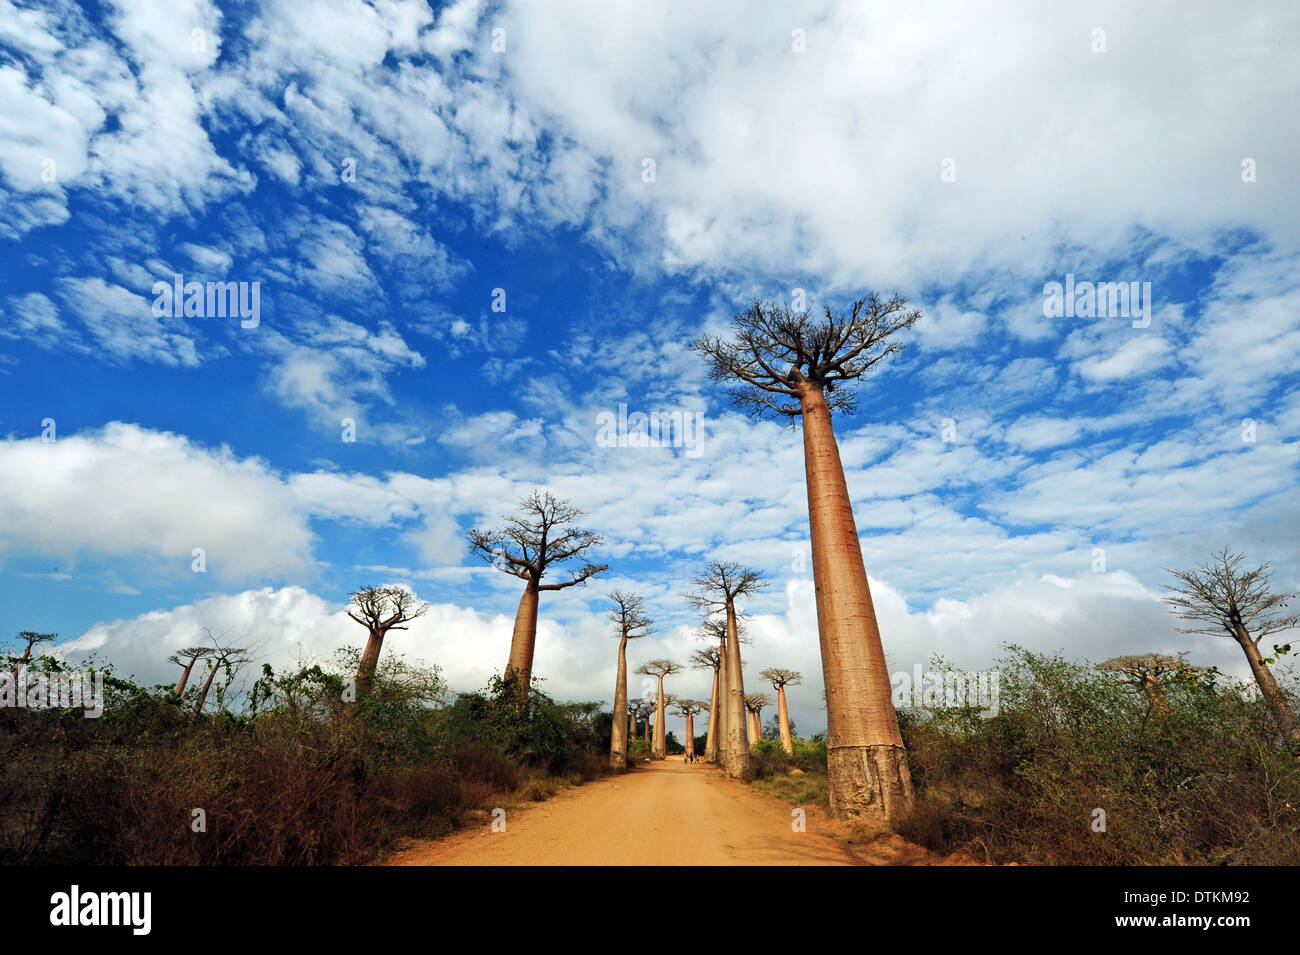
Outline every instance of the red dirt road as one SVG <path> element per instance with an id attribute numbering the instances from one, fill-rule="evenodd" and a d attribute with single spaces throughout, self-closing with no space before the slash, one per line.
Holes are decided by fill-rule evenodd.
<path id="1" fill-rule="evenodd" d="M 443 840 L 423 842 L 389 859 L 389 865 L 703 865 L 804 865 L 923 864 L 929 853 L 890 835 L 859 857 L 829 831 L 832 825 L 815 807 L 806 811 L 807 832 L 792 831 L 793 806 L 699 764 L 690 765 L 671 758 L 619 776 L 602 779 L 560 793 L 541 804 L 506 811 L 506 831 L 493 833 L 488 819 L 474 829 Z"/>

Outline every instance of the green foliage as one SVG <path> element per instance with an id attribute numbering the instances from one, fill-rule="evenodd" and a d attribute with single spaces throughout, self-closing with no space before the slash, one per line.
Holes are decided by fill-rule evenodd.
<path id="1" fill-rule="evenodd" d="M 965 710 L 902 711 L 899 715 L 919 804 L 899 832 L 940 852 L 966 847 L 980 860 L 1057 864 L 1295 864 L 1300 862 L 1300 762 L 1281 744 L 1265 705 L 1244 687 L 1220 685 L 1216 672 L 1166 687 L 1167 712 L 1154 712 L 1139 691 L 1107 677 L 1089 664 L 1011 646 L 1000 664 L 1001 681 L 998 714 L 985 719 Z M 1092 831 L 1093 812 L 1105 809 L 1106 832 Z"/>

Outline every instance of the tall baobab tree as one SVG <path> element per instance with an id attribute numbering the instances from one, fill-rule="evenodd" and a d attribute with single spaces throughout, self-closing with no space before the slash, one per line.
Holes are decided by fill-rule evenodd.
<path id="1" fill-rule="evenodd" d="M 629 640 L 643 637 L 651 633 L 652 621 L 645 615 L 643 599 L 637 595 L 615 590 L 607 596 L 615 604 L 609 615 L 620 641 L 619 646 L 613 711 L 615 718 L 612 722 L 610 764 L 614 771 L 621 772 L 626 769 L 628 730 L 626 722 L 617 717 L 628 708 L 626 648 Z"/>
<path id="2" fill-rule="evenodd" d="M 526 581 L 526 586 L 518 607 L 505 674 L 507 681 L 515 681 L 520 704 L 526 704 L 530 687 L 536 638 L 540 591 L 559 591 L 583 583 L 591 577 L 608 570 L 608 566 L 585 563 L 566 580 L 556 583 L 542 583 L 550 567 L 586 556 L 587 551 L 603 542 L 599 534 L 572 526 L 583 512 L 565 500 L 535 490 L 520 500 L 519 514 L 506 517 L 503 530 L 471 530 L 468 536 L 472 551 L 499 569 Z"/>
<path id="3" fill-rule="evenodd" d="M 1261 638 L 1300 626 L 1300 615 L 1282 613 L 1296 594 L 1271 591 L 1268 562 L 1249 571 L 1240 569 L 1245 555 L 1231 553 L 1226 548 L 1206 563 L 1192 570 L 1168 570 L 1177 580 L 1164 600 L 1179 618 L 1193 622 L 1194 626 L 1181 628 L 1181 632 L 1229 637 L 1237 642 L 1245 655 L 1266 704 L 1280 732 L 1289 741 L 1300 742 L 1300 726 L 1258 646 Z M 1275 649 L 1285 653 L 1289 645 Z"/>
<path id="4" fill-rule="evenodd" d="M 705 705 L 700 701 L 684 699 L 675 701 L 677 711 L 685 720 L 685 750 L 688 757 L 694 755 L 695 747 L 694 716 L 704 710 Z"/>
<path id="5" fill-rule="evenodd" d="M 17 639 L 24 642 L 25 646 L 21 654 L 13 663 L 11 674 L 11 682 L 16 685 L 21 669 L 31 658 L 33 647 L 40 643 L 52 641 L 58 638 L 58 633 L 41 633 L 29 631 L 23 631 L 18 634 Z"/>
<path id="6" fill-rule="evenodd" d="M 787 685 L 798 685 L 802 679 L 801 672 L 780 668 L 769 668 L 760 672 L 760 677 L 771 683 L 777 694 L 779 732 L 783 750 L 788 755 L 793 755 L 793 745 L 790 729 L 786 690 Z"/>
<path id="7" fill-rule="evenodd" d="M 351 594 L 351 609 L 347 612 L 349 617 L 367 629 L 368 638 L 356 675 L 356 686 L 358 698 L 371 692 L 374 676 L 385 637 L 389 631 L 410 629 L 404 625 L 426 614 L 430 608 L 427 603 L 419 601 L 411 591 L 401 587 L 365 587 Z"/>
<path id="8" fill-rule="evenodd" d="M 770 414 L 802 422 L 813 563 L 821 654 L 828 702 L 828 767 L 831 811 L 840 816 L 873 815 L 892 823 L 911 805 L 914 791 L 891 694 L 891 684 L 831 416 L 832 410 L 848 413 L 854 409 L 853 383 L 903 349 L 901 341 L 891 339 L 917 322 L 922 315 L 897 295 L 885 301 L 873 294 L 853 302 L 847 313 L 836 314 L 827 305 L 824 320 L 814 320 L 808 310 L 796 311 L 783 304 L 758 302 L 733 317 L 730 338 L 703 336 L 693 346 L 709 363 L 712 378 L 733 383 L 732 400 L 755 416 Z"/>
<path id="9" fill-rule="evenodd" d="M 696 590 L 683 596 L 699 611 L 711 618 L 719 612 L 725 615 L 725 642 L 720 690 L 719 711 L 725 712 L 718 741 L 727 775 L 739 778 L 749 778 L 751 769 L 740 646 L 737 600 L 759 593 L 765 586 L 761 575 L 732 562 L 712 561 L 703 573 L 691 580 Z"/>
<path id="10" fill-rule="evenodd" d="M 771 698 L 765 693 L 746 694 L 745 703 L 749 716 L 749 739 L 751 751 L 762 738 L 761 717 L 761 710 L 771 704 Z"/>
<path id="11" fill-rule="evenodd" d="M 217 648 L 209 646 L 198 646 L 182 649 L 168 658 L 168 662 L 181 666 L 182 672 L 173 692 L 178 699 L 183 695 L 193 668 L 199 659 L 205 658 Z"/>
<path id="12" fill-rule="evenodd" d="M 664 678 L 682 671 L 683 667 L 674 661 L 663 659 L 657 659 L 643 665 L 636 670 L 636 674 L 655 677 L 658 683 L 652 751 L 652 756 L 657 759 L 663 759 L 666 755 L 666 732 L 665 709 L 667 702 L 664 690 Z"/>
<path id="13" fill-rule="evenodd" d="M 713 670 L 712 688 L 709 703 L 705 709 L 709 714 L 706 737 L 704 760 L 716 763 L 718 755 L 718 720 L 716 716 L 719 710 L 719 673 L 723 658 L 723 650 L 716 646 L 711 646 L 694 652 L 691 658 L 692 667 L 700 669 L 709 668 Z M 725 647 L 725 625 L 714 621 L 707 621 L 700 631 L 700 635 L 712 639 L 717 639 L 717 633 L 714 628 L 721 631 L 721 645 Z"/>

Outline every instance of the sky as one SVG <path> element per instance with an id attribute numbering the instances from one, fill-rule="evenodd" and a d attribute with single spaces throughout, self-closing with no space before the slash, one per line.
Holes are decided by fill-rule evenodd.
<path id="1" fill-rule="evenodd" d="M 901 294 L 924 313 L 899 357 L 860 385 L 858 411 L 835 422 L 891 671 L 910 671 L 936 654 L 966 669 L 990 668 L 1007 642 L 1096 662 L 1119 653 L 1174 652 L 1245 675 L 1230 641 L 1182 634 L 1161 601 L 1172 567 L 1191 567 L 1225 546 L 1272 565 L 1278 588 L 1299 588 L 1300 129 L 1293 119 L 1300 78 L 1300 8 L 1292 3 L 784 3 L 522 3 L 326 0 L 311 4 L 184 1 L 0 3 L 0 639 L 24 630 L 56 632 L 69 659 L 93 653 L 147 683 L 176 679 L 166 657 L 212 628 L 281 669 L 364 639 L 345 602 L 362 585 L 407 585 L 432 609 L 384 649 L 440 665 L 455 690 L 475 690 L 504 666 L 521 583 L 469 554 L 466 531 L 498 525 L 526 492 L 545 488 L 581 507 L 608 574 L 543 598 L 535 672 L 557 698 L 612 700 L 616 649 L 605 595 L 615 588 L 643 594 L 657 632 L 631 646 L 630 663 L 690 657 L 699 621 L 681 595 L 708 560 L 733 560 L 763 572 L 769 588 L 747 604 L 746 689 L 766 666 L 802 671 L 789 702 L 800 733 L 824 728 L 800 431 L 739 413 L 689 346 L 757 298 L 841 309 L 866 293 Z M 693 446 L 609 447 L 597 423 L 620 410 L 696 415 L 702 430 Z M 1133 283 L 1131 308 L 1051 308 L 1053 282 L 1076 293 L 1101 283 Z M 158 288 L 232 282 L 245 310 L 173 307 Z M 708 672 L 670 677 L 669 693 L 708 698 Z"/>

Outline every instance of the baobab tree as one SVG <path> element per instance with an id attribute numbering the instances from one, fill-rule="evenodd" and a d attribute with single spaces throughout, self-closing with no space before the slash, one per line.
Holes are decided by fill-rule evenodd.
<path id="1" fill-rule="evenodd" d="M 1193 622 L 1195 626 L 1179 629 L 1182 633 L 1225 636 L 1235 640 L 1243 651 L 1267 707 L 1282 735 L 1291 742 L 1300 742 L 1300 727 L 1268 664 L 1273 661 L 1260 653 L 1259 642 L 1263 637 L 1295 628 L 1300 622 L 1300 615 L 1282 613 L 1296 594 L 1271 591 L 1268 562 L 1248 571 L 1240 569 L 1245 555 L 1232 553 L 1226 548 L 1207 562 L 1191 570 L 1168 570 L 1177 580 L 1164 600 L 1179 618 Z M 1274 648 L 1277 656 L 1291 649 L 1288 645 Z"/>
<path id="2" fill-rule="evenodd" d="M 11 682 L 16 685 L 22 667 L 30 661 L 33 648 L 36 644 L 53 641 L 58 637 L 58 633 L 41 633 L 29 631 L 22 631 L 17 635 L 17 639 L 24 642 L 24 648 L 20 656 L 15 659 L 11 657 L 13 664 L 11 672 Z"/>
<path id="3" fill-rule="evenodd" d="M 199 659 L 205 658 L 217 648 L 209 646 L 200 646 L 182 649 L 168 658 L 168 662 L 181 666 L 182 672 L 174 691 L 176 697 L 182 697 L 187 685 L 193 668 Z"/>
<path id="4" fill-rule="evenodd" d="M 1166 697 L 1166 690 L 1182 681 L 1191 682 L 1199 681 L 1207 672 L 1207 668 L 1191 665 L 1181 656 L 1153 653 L 1149 654 L 1118 656 L 1096 665 L 1098 670 L 1115 674 L 1119 680 L 1139 690 L 1147 703 L 1147 718 L 1153 713 L 1163 715 L 1170 711 Z"/>
<path id="5" fill-rule="evenodd" d="M 402 587 L 365 587 L 351 594 L 351 609 L 346 613 L 350 618 L 367 629 L 368 638 L 356 675 L 357 698 L 370 693 L 384 639 L 389 631 L 410 629 L 404 625 L 424 615 L 429 611 L 429 604 L 418 600 L 412 592 Z"/>
<path id="6" fill-rule="evenodd" d="M 786 685 L 798 685 L 802 679 L 801 672 L 780 668 L 769 668 L 760 672 L 760 677 L 771 683 L 777 694 L 779 732 L 783 750 L 788 755 L 793 755 L 793 745 L 790 727 L 786 691 Z"/>
<path id="7" fill-rule="evenodd" d="M 757 302 L 733 317 L 730 338 L 703 336 L 692 347 L 707 360 L 713 380 L 732 382 L 734 403 L 758 417 L 768 414 L 802 423 L 814 577 L 821 655 L 827 696 L 829 800 L 832 814 L 840 816 L 874 815 L 892 824 L 911 804 L 914 792 L 891 692 L 891 684 L 831 415 L 832 411 L 852 413 L 855 402 L 852 384 L 903 349 L 894 336 L 915 324 L 922 316 L 897 295 L 885 301 L 873 294 L 853 302 L 847 313 L 836 314 L 826 305 L 824 320 L 814 320 L 808 310 L 796 311 L 784 304 Z"/>
<path id="8" fill-rule="evenodd" d="M 644 741 L 649 749 L 652 743 L 652 723 L 651 719 L 656 710 L 656 703 L 648 700 L 639 700 L 637 715 L 638 720 L 643 723 L 644 735 Z"/>
<path id="9" fill-rule="evenodd" d="M 685 720 L 685 746 L 687 758 L 695 754 L 694 716 L 705 709 L 705 705 L 700 701 L 684 699 L 675 701 L 677 711 Z"/>
<path id="10" fill-rule="evenodd" d="M 711 696 L 706 710 L 710 714 L 707 727 L 704 760 L 716 763 L 718 755 L 718 721 L 715 715 L 719 709 L 719 673 L 723 658 L 723 650 L 718 646 L 710 646 L 692 653 L 691 663 L 694 668 L 711 668 L 713 672 Z M 721 632 L 720 646 L 725 648 L 725 624 L 714 621 L 706 621 L 698 632 L 700 636 L 710 639 L 718 639 L 718 631 Z"/>
<path id="11" fill-rule="evenodd" d="M 720 682 L 720 698 L 717 712 L 724 713 L 718 741 L 727 775 L 746 779 L 752 774 L 746 718 L 742 663 L 739 642 L 739 614 L 736 604 L 742 598 L 759 593 L 765 586 L 761 574 L 731 562 L 711 561 L 702 574 L 692 579 L 696 590 L 683 596 L 699 611 L 713 619 L 718 612 L 725 615 L 725 646 L 720 647 L 724 654 Z"/>
<path id="12" fill-rule="evenodd" d="M 657 759 L 663 759 L 666 755 L 666 733 L 665 710 L 667 703 L 664 690 L 664 678 L 682 671 L 683 667 L 676 662 L 664 659 L 657 659 L 644 664 L 635 671 L 638 674 L 656 678 L 658 684 L 652 752 L 652 756 Z"/>
<path id="13" fill-rule="evenodd" d="M 472 551 L 499 569 L 526 581 L 526 586 L 518 607 L 505 674 L 507 682 L 514 682 L 521 706 L 527 702 L 534 658 L 540 591 L 556 591 L 578 585 L 609 569 L 607 565 L 584 564 L 570 575 L 570 579 L 555 583 L 542 583 L 549 568 L 582 557 L 603 542 L 599 534 L 572 526 L 583 512 L 565 500 L 534 491 L 520 500 L 519 514 L 506 517 L 504 530 L 471 530 L 468 535 Z"/>
<path id="14" fill-rule="evenodd" d="M 224 672 L 228 681 L 222 686 L 228 687 L 238 669 L 251 660 L 245 655 L 249 648 L 221 647 L 218 641 L 207 658 L 210 668 L 207 678 L 200 692 L 192 712 L 194 717 L 201 715 L 208 694 L 218 672 Z M 221 706 L 221 691 L 218 695 L 218 712 Z"/>
<path id="15" fill-rule="evenodd" d="M 749 718 L 749 739 L 751 751 L 762 737 L 761 718 L 761 710 L 771 704 L 771 698 L 765 693 L 746 694 L 745 703 Z"/>
<path id="16" fill-rule="evenodd" d="M 652 621 L 645 615 L 643 599 L 637 595 L 615 590 L 607 596 L 615 605 L 611 611 L 609 617 L 620 640 L 619 645 L 613 713 L 617 716 L 628 708 L 626 648 L 629 640 L 643 637 L 651 633 Z M 610 767 L 617 772 L 625 771 L 628 740 L 628 730 L 625 722 L 617 718 L 612 721 Z"/>

